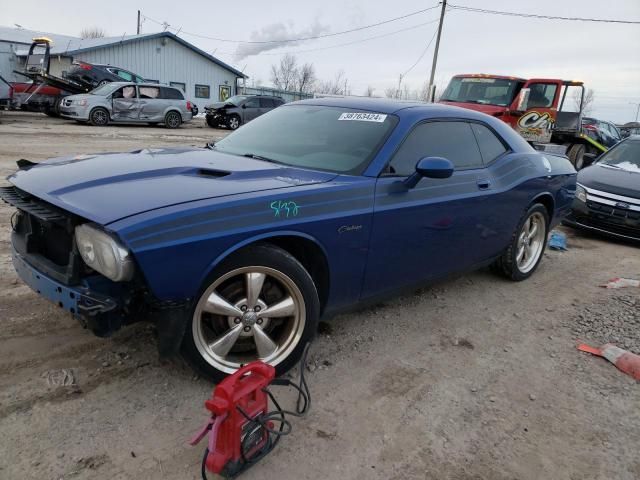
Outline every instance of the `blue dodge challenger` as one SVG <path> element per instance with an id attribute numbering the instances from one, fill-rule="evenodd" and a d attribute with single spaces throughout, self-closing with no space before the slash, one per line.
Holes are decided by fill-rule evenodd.
<path id="1" fill-rule="evenodd" d="M 313 337 L 320 317 L 449 275 L 491 265 L 494 270 L 516 282 L 531 276 L 542 258 L 549 230 L 568 213 L 575 194 L 577 173 L 566 158 L 537 152 L 504 122 L 481 113 L 449 106 L 375 99 L 336 98 L 301 101 L 275 109 L 207 148 L 156 149 L 52 159 L 38 164 L 24 160 L 18 161 L 19 170 L 8 178 L 12 185 L 1 190 L 2 198 L 17 209 L 12 218 L 13 263 L 20 277 L 34 290 L 73 314 L 97 334 L 105 336 L 127 324 L 147 318 L 157 325 L 159 351 L 163 355 L 180 352 L 196 369 L 215 381 L 257 357 L 275 366 L 281 374 L 299 359 L 305 343 Z"/>

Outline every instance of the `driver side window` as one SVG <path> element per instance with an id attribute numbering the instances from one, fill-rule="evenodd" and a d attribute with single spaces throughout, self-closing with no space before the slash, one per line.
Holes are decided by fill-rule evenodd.
<path id="1" fill-rule="evenodd" d="M 444 157 L 451 161 L 456 169 L 481 168 L 483 164 L 478 145 L 469 124 L 465 122 L 453 121 L 436 121 L 421 124 L 415 127 L 405 139 L 391 161 L 388 173 L 403 176 L 411 175 L 415 170 L 415 165 L 422 157 Z"/>

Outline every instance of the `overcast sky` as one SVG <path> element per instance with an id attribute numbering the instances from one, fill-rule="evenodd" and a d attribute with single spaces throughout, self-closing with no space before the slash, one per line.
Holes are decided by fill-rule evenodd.
<path id="1" fill-rule="evenodd" d="M 227 2 L 200 0 L 177 2 L 173 0 L 111 0 L 107 2 L 82 1 L 0 0 L 0 25 L 19 24 L 26 28 L 76 36 L 83 27 L 99 26 L 110 36 L 135 33 L 137 8 L 152 19 L 169 22 L 169 29 L 181 29 L 180 36 L 223 60 L 243 70 L 255 81 L 270 84 L 270 66 L 279 60 L 283 52 L 297 52 L 298 62 L 312 62 L 320 79 L 330 78 L 343 69 L 353 94 L 362 94 L 368 85 L 374 86 L 376 95 L 383 95 L 385 88 L 397 85 L 398 77 L 415 63 L 434 34 L 437 23 L 422 25 L 438 18 L 439 8 L 377 27 L 328 38 L 287 44 L 264 50 L 260 46 L 210 40 L 190 35 L 186 32 L 223 39 L 242 40 L 267 40 L 304 37 L 342 31 L 382 21 L 436 5 L 439 0 L 323 0 L 319 2 L 286 0 Z M 490 73 L 529 77 L 579 79 L 596 92 L 592 116 L 623 123 L 634 120 L 637 106 L 628 103 L 640 101 L 640 25 L 558 21 L 490 15 L 453 10 L 446 13 L 435 83 L 442 89 L 454 73 Z M 561 16 L 640 20 L 640 0 L 539 0 L 535 2 L 516 0 L 452 0 L 453 4 L 500 10 Z M 434 42 L 426 53 L 403 80 L 417 90 L 429 78 Z M 147 18 L 142 26 L 143 33 L 159 31 L 163 28 Z M 348 45 L 343 44 L 380 36 L 376 39 Z"/>

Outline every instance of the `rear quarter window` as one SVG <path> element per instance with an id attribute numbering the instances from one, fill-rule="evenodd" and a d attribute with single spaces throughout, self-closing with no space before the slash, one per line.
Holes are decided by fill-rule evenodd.
<path id="1" fill-rule="evenodd" d="M 502 141 L 495 135 L 491 129 L 481 124 L 471 123 L 471 127 L 476 139 L 485 165 L 490 163 L 507 151 L 507 149 Z"/>
<path id="2" fill-rule="evenodd" d="M 180 100 L 184 100 L 184 97 L 182 93 L 178 89 L 174 88 L 161 87 L 161 98 L 165 99 Z"/>

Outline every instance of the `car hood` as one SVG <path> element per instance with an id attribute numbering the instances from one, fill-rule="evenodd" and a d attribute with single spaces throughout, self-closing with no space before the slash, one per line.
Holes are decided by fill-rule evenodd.
<path id="1" fill-rule="evenodd" d="M 237 107 L 237 106 L 231 103 L 225 102 L 215 102 L 205 106 L 205 109 L 217 110 L 218 109 L 226 107 L 229 108 L 233 108 Z"/>
<path id="2" fill-rule="evenodd" d="M 211 198 L 326 182 L 335 178 L 337 174 L 289 167 L 254 159 L 236 156 L 201 148 L 148 149 L 126 153 L 112 153 L 51 159 L 20 170 L 8 177 L 9 181 L 20 189 L 50 203 L 87 219 L 104 225 L 135 214 L 182 203 Z"/>
<path id="3" fill-rule="evenodd" d="M 597 163 L 579 171 L 577 181 L 585 187 L 619 195 L 640 199 L 640 172 L 636 172 L 628 170 L 613 168 Z"/>

